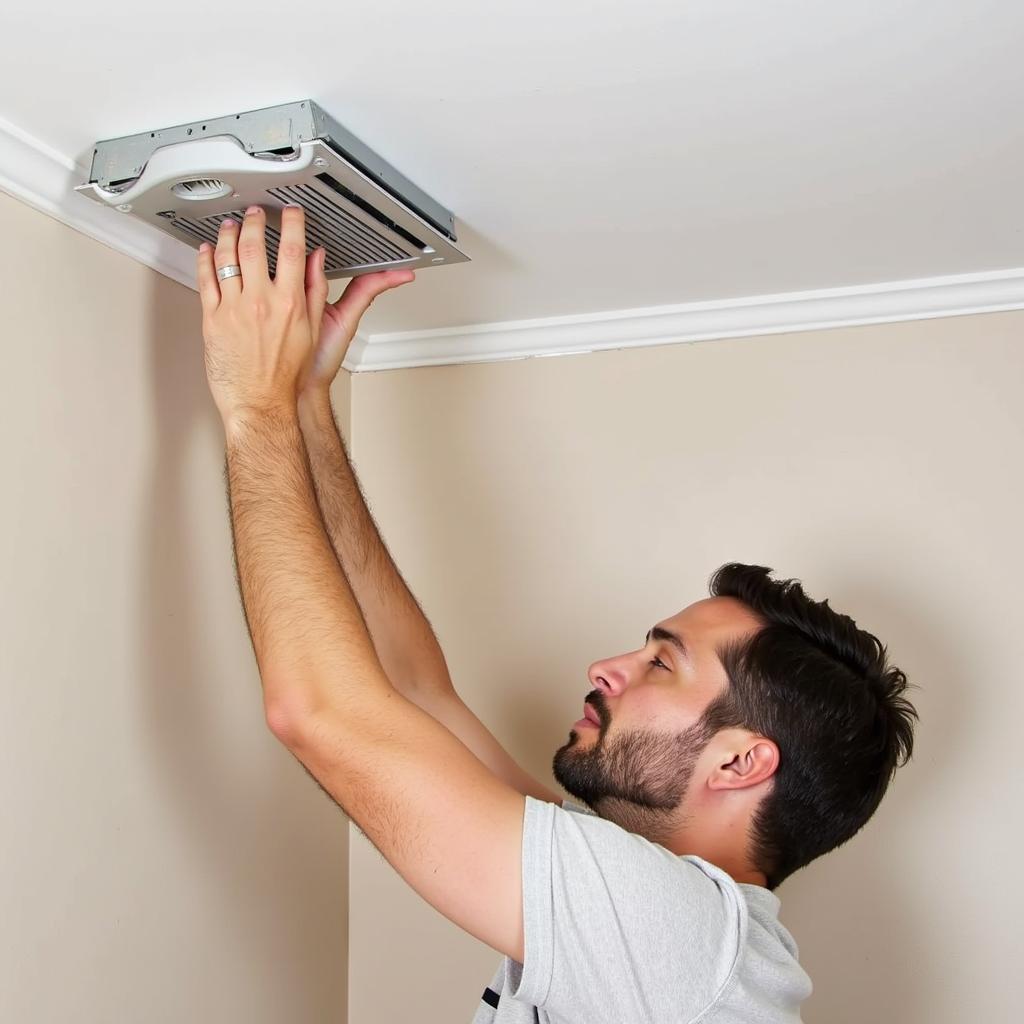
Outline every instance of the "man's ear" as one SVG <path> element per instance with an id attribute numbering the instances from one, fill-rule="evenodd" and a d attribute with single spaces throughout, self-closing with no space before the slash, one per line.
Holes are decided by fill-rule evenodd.
<path id="1" fill-rule="evenodd" d="M 771 778 L 779 766 L 780 756 L 777 745 L 767 737 L 737 730 L 731 730 L 728 739 L 721 747 L 720 756 L 706 783 L 710 789 L 739 789 L 752 787 Z"/>

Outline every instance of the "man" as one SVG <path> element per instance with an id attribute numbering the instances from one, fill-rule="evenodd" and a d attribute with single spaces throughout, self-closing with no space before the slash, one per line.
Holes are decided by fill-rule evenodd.
<path id="1" fill-rule="evenodd" d="M 911 757 L 916 711 L 902 695 L 907 683 L 875 637 L 762 567 L 730 564 L 714 574 L 709 597 L 652 626 L 639 649 L 591 665 L 585 713 L 554 757 L 554 778 L 581 803 L 565 801 L 520 769 L 456 694 L 434 634 L 387 553 L 363 502 L 334 423 L 328 390 L 363 313 L 378 293 L 414 279 L 410 270 L 357 277 L 330 307 L 319 249 L 307 261 L 303 211 L 284 209 L 276 278 L 267 275 L 263 211 L 254 206 L 240 227 L 223 224 L 215 251 L 200 249 L 198 268 L 208 380 L 225 427 L 230 504 L 239 584 L 261 677 L 268 725 L 415 891 L 451 921 L 504 955 L 472 1019 L 483 1022 L 670 1022 L 796 1021 L 811 986 L 792 938 L 778 920 L 777 886 L 788 875 L 853 836 L 874 813 L 896 766 Z"/>

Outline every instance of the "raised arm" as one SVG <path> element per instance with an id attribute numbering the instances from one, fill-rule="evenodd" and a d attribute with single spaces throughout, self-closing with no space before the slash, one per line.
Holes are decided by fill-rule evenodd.
<path id="1" fill-rule="evenodd" d="M 412 278 L 411 272 L 390 271 L 361 277 L 351 281 L 341 299 L 325 308 L 314 361 L 301 383 L 298 402 L 299 420 L 325 529 L 363 615 L 381 666 L 394 688 L 454 734 L 490 771 L 521 793 L 558 804 L 561 798 L 519 765 L 456 692 L 441 648 L 431 627 L 391 557 L 368 510 L 334 417 L 329 390 L 360 319 L 375 296 Z M 306 276 L 311 322 L 319 322 L 326 298 L 326 282 L 310 267 Z"/>
<path id="2" fill-rule="evenodd" d="M 311 467 L 318 502 L 333 548 L 357 599 L 383 669 L 397 690 L 409 698 L 413 693 L 448 694 L 454 690 L 444 655 L 428 620 L 406 584 L 383 541 L 367 507 L 333 413 L 329 391 L 361 318 L 377 294 L 413 280 L 412 271 L 390 271 L 353 278 L 340 301 L 326 306 L 326 281 L 307 271 L 307 293 L 310 303 L 318 303 L 324 312 L 314 360 L 300 384 L 298 403 L 299 420 Z M 317 310 L 310 309 L 311 323 L 318 323 Z"/>
<path id="3" fill-rule="evenodd" d="M 317 498 L 332 545 L 361 608 L 382 667 L 394 686 L 407 697 L 414 691 L 451 691 L 453 686 L 443 652 L 430 625 L 390 555 L 369 512 L 335 420 L 328 389 L 324 388 L 305 393 L 299 401 L 299 419 L 311 466 Z"/>

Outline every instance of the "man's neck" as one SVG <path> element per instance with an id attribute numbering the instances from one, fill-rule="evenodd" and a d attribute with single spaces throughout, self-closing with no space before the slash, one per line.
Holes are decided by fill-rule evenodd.
<path id="1" fill-rule="evenodd" d="M 738 883 L 749 884 L 767 887 L 767 879 L 764 873 L 753 868 L 744 857 L 739 855 L 723 841 L 717 841 L 703 829 L 700 835 L 690 832 L 685 832 L 674 837 L 668 848 L 679 855 L 689 854 L 698 856 L 724 871 Z"/>

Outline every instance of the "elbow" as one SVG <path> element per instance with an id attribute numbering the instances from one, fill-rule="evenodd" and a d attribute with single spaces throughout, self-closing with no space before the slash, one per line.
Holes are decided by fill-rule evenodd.
<path id="1" fill-rule="evenodd" d="M 287 690 L 282 691 L 269 689 L 264 703 L 265 719 L 268 727 L 273 735 L 286 746 L 291 747 L 298 743 L 314 710 L 309 699 L 305 695 Z"/>
<path id="2" fill-rule="evenodd" d="M 281 703 L 273 703 L 265 706 L 265 717 L 267 725 L 272 734 L 285 746 L 290 746 L 294 741 L 296 733 L 295 714 Z"/>

